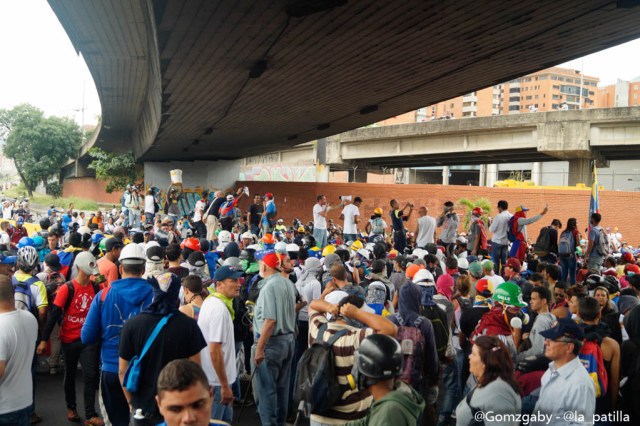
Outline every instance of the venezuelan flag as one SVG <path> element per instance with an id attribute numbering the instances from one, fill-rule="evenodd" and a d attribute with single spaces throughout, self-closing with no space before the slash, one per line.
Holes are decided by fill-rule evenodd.
<path id="1" fill-rule="evenodd" d="M 591 188 L 590 204 L 589 209 L 589 216 L 587 221 L 588 225 L 588 235 L 590 235 L 591 227 L 592 229 L 591 222 L 591 216 L 595 213 L 599 213 L 599 203 L 598 184 L 596 168 L 595 160 L 593 166 L 593 180 Z"/>

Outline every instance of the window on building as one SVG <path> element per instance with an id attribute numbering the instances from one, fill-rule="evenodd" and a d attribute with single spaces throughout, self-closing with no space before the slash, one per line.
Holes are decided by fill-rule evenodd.
<path id="1" fill-rule="evenodd" d="M 635 99 L 638 99 L 638 94 L 637 93 L 633 95 L 634 100 Z"/>
<path id="2" fill-rule="evenodd" d="M 638 84 L 634 85 L 633 89 L 636 90 L 638 90 L 639 86 L 637 85 Z"/>
<path id="3" fill-rule="evenodd" d="M 525 100 L 526 99 L 527 100 L 531 100 L 532 98 L 532 96 L 526 96 Z"/>
<path id="4" fill-rule="evenodd" d="M 592 91 L 588 91 L 588 95 L 591 96 L 593 96 L 595 93 Z"/>
<path id="5" fill-rule="evenodd" d="M 551 75 L 551 79 L 554 80 L 558 80 L 558 76 L 553 75 L 552 77 Z"/>
<path id="6" fill-rule="evenodd" d="M 545 108 L 546 104 L 544 103 L 543 102 L 542 107 Z"/>
<path id="7" fill-rule="evenodd" d="M 554 110 L 559 108 L 559 104 L 553 103 L 551 106 Z"/>
<path id="8" fill-rule="evenodd" d="M 544 75 L 543 76 L 539 76 L 539 80 L 547 80 L 548 78 L 548 76 Z"/>
<path id="9" fill-rule="evenodd" d="M 509 89 L 509 93 L 520 93 L 520 88 L 518 87 L 513 87 Z"/>
<path id="10" fill-rule="evenodd" d="M 535 99 L 538 99 L 539 97 L 539 95 L 535 95 Z"/>
<path id="11" fill-rule="evenodd" d="M 543 98 L 546 98 L 546 94 L 543 94 Z"/>
<path id="12" fill-rule="evenodd" d="M 517 111 L 521 108 L 517 105 L 510 105 L 509 107 L 509 111 Z"/>
<path id="13" fill-rule="evenodd" d="M 552 88 L 556 90 L 557 90 L 561 87 L 558 85 L 553 85 Z"/>
<path id="14" fill-rule="evenodd" d="M 561 98 L 560 97 L 560 96 L 556 94 L 553 94 L 552 97 L 552 99 L 556 100 Z"/>

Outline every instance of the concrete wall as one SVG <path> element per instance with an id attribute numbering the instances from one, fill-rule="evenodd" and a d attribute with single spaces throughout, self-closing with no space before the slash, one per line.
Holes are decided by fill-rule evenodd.
<path id="1" fill-rule="evenodd" d="M 91 177 L 85 177 L 81 178 L 68 178 L 64 180 L 62 195 L 64 197 L 72 197 L 70 196 L 94 200 L 98 202 L 109 203 L 119 205 L 122 193 L 119 191 L 110 194 L 106 192 L 106 183 L 95 178 Z"/>
<path id="2" fill-rule="evenodd" d="M 412 202 L 417 206 L 426 205 L 434 216 L 439 214 L 443 203 L 448 200 L 456 202 L 463 197 L 473 199 L 483 197 L 488 199 L 494 207 L 500 199 L 508 200 L 511 212 L 517 204 L 523 204 L 531 209 L 530 214 L 534 215 L 541 211 L 545 204 L 549 204 L 549 213 L 540 221 L 529 226 L 529 237 L 535 241 L 541 227 L 549 225 L 554 218 L 560 219 L 564 226 L 570 217 L 577 217 L 579 229 L 584 230 L 588 219 L 590 190 L 517 190 L 502 188 L 430 185 L 400 185 L 343 183 L 238 182 L 238 185 L 248 185 L 251 193 L 274 192 L 279 217 L 284 218 L 288 224 L 296 217 L 305 222 L 312 219 L 312 208 L 318 194 L 325 194 L 331 204 L 339 204 L 338 195 L 351 195 L 363 197 L 363 204 L 360 209 L 363 218 L 368 218 L 374 207 L 381 207 L 384 211 L 384 218 L 389 218 L 389 199 L 396 198 L 402 203 Z M 600 210 L 603 215 L 603 226 L 619 227 L 624 240 L 635 246 L 640 243 L 640 228 L 636 226 L 637 214 L 632 207 L 640 202 L 640 192 L 600 191 Z M 337 209 L 329 213 L 329 218 L 337 221 L 340 213 Z M 415 229 L 417 214 L 409 222 L 409 229 Z M 244 199 L 240 206 L 247 209 L 249 201 Z M 461 215 L 464 210 L 457 210 Z"/>
<path id="3" fill-rule="evenodd" d="M 145 185 L 158 187 L 165 190 L 170 184 L 170 176 L 169 171 L 175 169 L 181 169 L 183 172 L 183 186 L 186 188 L 203 187 L 211 190 L 218 189 L 224 190 L 233 187 L 235 182 L 239 178 L 241 164 L 241 160 L 225 161 L 222 160 L 218 161 L 169 162 L 145 162 L 144 167 Z"/>

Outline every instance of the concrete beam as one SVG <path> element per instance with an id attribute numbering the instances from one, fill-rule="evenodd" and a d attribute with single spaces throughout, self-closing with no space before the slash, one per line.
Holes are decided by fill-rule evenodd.
<path id="1" fill-rule="evenodd" d="M 538 151 L 562 160 L 566 160 L 576 158 L 591 158 L 591 151 L 589 143 L 591 122 L 587 121 L 560 121 L 558 122 L 547 122 L 538 124 L 537 128 L 538 142 Z"/>
<path id="2" fill-rule="evenodd" d="M 590 186 L 592 182 L 592 164 L 590 158 L 580 158 L 576 159 L 569 159 L 569 167 L 568 186 L 574 186 L 579 183 L 583 183 L 587 186 Z"/>

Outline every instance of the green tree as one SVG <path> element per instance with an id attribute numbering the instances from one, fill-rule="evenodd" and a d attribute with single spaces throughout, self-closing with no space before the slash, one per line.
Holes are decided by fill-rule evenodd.
<path id="1" fill-rule="evenodd" d="M 473 209 L 478 207 L 482 208 L 483 212 L 482 220 L 488 225 L 488 218 L 491 213 L 491 204 L 489 200 L 485 198 L 477 198 L 473 200 L 467 198 L 463 198 L 458 201 L 458 205 L 464 206 L 466 210 L 462 220 L 463 229 L 468 233 L 470 229 L 471 218 Z"/>
<path id="2" fill-rule="evenodd" d="M 124 154 L 117 154 L 95 147 L 89 150 L 89 155 L 93 158 L 88 167 L 96 171 L 96 177 L 106 182 L 106 191 L 109 193 L 119 190 L 124 190 L 127 184 L 131 184 L 137 180 L 137 176 L 136 161 L 133 152 L 130 151 Z"/>
<path id="3" fill-rule="evenodd" d="M 13 160 L 18 173 L 30 197 L 33 191 L 40 182 L 46 184 L 52 177 L 58 177 L 61 167 L 70 159 L 75 158 L 82 142 L 82 131 L 76 123 L 68 118 L 52 117 L 44 117 L 43 111 L 29 104 L 21 104 L 10 110 L 0 109 L 0 137 L 6 138 L 4 149 L 4 154 Z"/>

